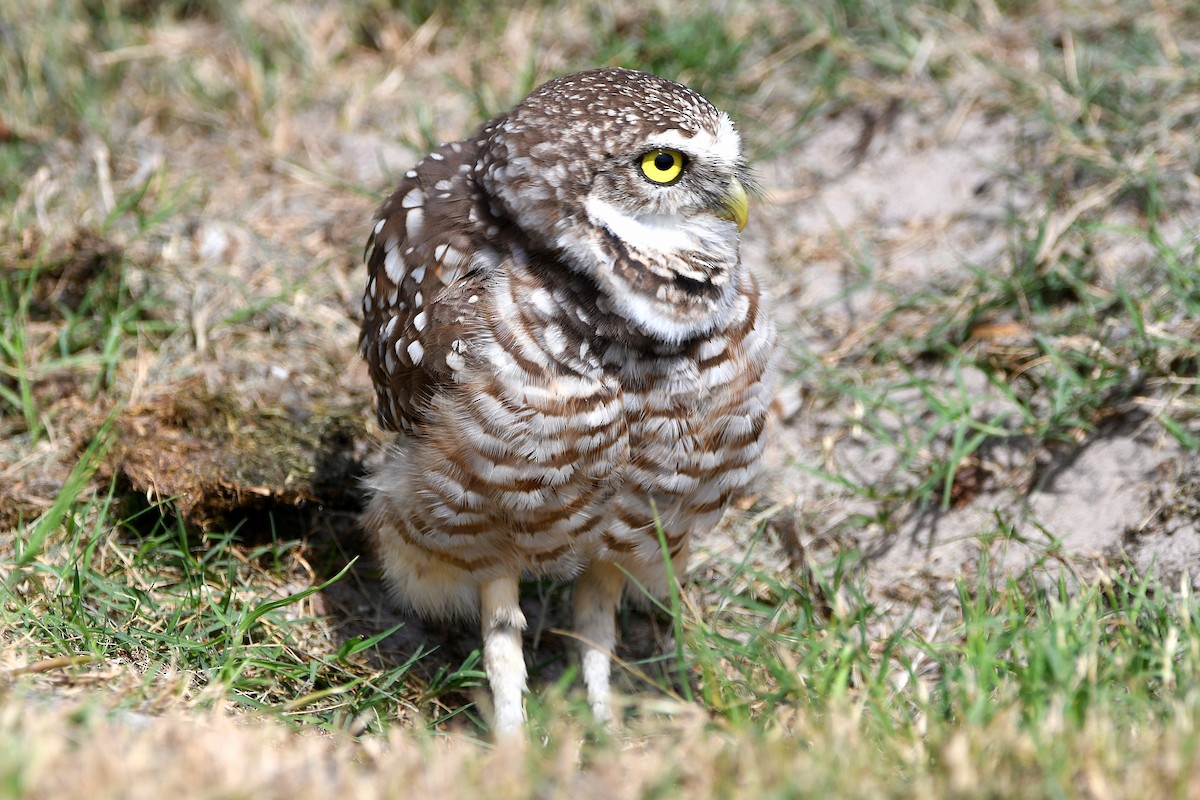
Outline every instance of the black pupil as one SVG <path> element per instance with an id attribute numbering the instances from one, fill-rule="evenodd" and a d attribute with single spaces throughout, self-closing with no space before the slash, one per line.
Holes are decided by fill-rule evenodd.
<path id="1" fill-rule="evenodd" d="M 675 162 L 674 158 L 669 154 L 661 152 L 654 157 L 654 164 L 657 169 L 661 171 L 666 171 L 670 169 L 674 166 Z"/>

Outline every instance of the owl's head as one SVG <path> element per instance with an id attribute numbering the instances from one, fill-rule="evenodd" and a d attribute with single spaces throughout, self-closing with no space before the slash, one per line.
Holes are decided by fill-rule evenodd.
<path id="1" fill-rule="evenodd" d="M 625 318 L 635 329 L 660 341 L 676 343 L 712 332 L 724 324 L 733 307 L 742 278 L 738 253 L 739 233 L 747 220 L 746 169 L 737 133 L 729 117 L 691 89 L 656 76 L 617 68 L 605 68 L 558 78 L 539 87 L 509 113 L 485 125 L 479 179 L 499 206 L 495 212 L 512 220 L 540 248 L 551 251 L 575 271 L 591 278 L 598 290 L 597 305 Z"/>

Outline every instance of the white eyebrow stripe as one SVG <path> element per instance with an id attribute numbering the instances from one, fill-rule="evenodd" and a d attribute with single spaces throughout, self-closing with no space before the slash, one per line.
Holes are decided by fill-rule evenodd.
<path id="1" fill-rule="evenodd" d="M 659 146 L 678 150 L 691 154 L 706 156 L 729 166 L 737 165 L 741 158 L 740 138 L 734 128 L 732 120 L 722 112 L 716 135 L 702 129 L 689 136 L 676 128 L 654 134 L 649 140 L 652 146 Z"/>

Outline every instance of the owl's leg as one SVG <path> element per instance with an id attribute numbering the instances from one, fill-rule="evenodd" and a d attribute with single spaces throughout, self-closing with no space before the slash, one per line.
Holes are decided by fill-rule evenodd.
<path id="1" fill-rule="evenodd" d="M 575 631 L 580 640 L 582 674 L 587 691 L 589 703 L 597 720 L 607 724 L 612 722 L 613 716 L 610 704 L 610 683 L 611 661 L 616 643 L 616 614 L 624 583 L 624 574 L 614 563 L 599 561 L 591 564 L 578 578 L 574 594 L 574 619 Z"/>
<path id="2" fill-rule="evenodd" d="M 519 730 L 524 722 L 523 696 L 527 675 L 522 645 L 522 635 L 527 623 L 519 604 L 519 581 L 516 575 L 497 578 L 483 583 L 480 588 L 481 618 L 484 664 L 492 691 L 494 708 L 493 730 L 499 734 L 511 733 Z"/>

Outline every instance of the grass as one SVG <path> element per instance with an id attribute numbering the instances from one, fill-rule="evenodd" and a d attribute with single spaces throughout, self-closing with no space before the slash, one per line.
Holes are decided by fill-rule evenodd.
<path id="1" fill-rule="evenodd" d="M 1124 796 L 1180 796 L 1195 760 L 1200 613 L 1186 590 L 1179 595 L 1117 570 L 1082 588 L 1037 585 L 1022 575 L 996 581 L 984 571 L 957 584 L 961 611 L 945 615 L 934 638 L 904 624 L 885 631 L 889 618 L 835 573 L 819 574 L 812 589 L 802 593 L 777 574 L 739 567 L 726 584 L 703 587 L 722 599 L 714 609 L 680 614 L 691 672 L 702 688 L 695 704 L 661 688 L 645 687 L 628 735 L 641 742 L 630 779 L 644 797 L 690 789 L 711 797 L 754 785 L 771 792 L 823 791 L 840 796 L 1058 796 L 1082 783 L 1100 781 Z M 159 529 L 123 543 L 81 547 L 83 562 L 133 561 L 109 576 L 90 568 L 21 570 L 6 603 L 6 629 L 26 629 L 31 667 L 66 673 L 55 694 L 69 716 L 52 716 L 58 726 L 79 730 L 85 756 L 110 735 L 128 743 L 132 778 L 144 780 L 142 761 L 187 762 L 191 756 L 170 753 L 160 736 L 203 736 L 214 718 L 203 707 L 233 700 L 232 713 L 254 719 L 253 709 L 303 730 L 315 728 L 388 742 L 396 762 L 349 759 L 344 738 L 329 739 L 321 759 L 339 769 L 339 778 L 378 791 L 403 777 L 409 749 L 433 747 L 420 736 L 385 737 L 387 712 L 412 694 L 400 669 L 369 671 L 354 663 L 376 641 L 355 641 L 322 658 L 295 658 L 309 619 L 285 612 L 322 587 L 266 601 L 263 587 L 239 584 L 245 573 L 261 580 L 296 556 L 298 543 L 275 543 L 239 555 L 229 537 L 192 544 L 184 531 Z M 511 782 L 499 796 L 519 796 L 531 786 L 568 793 L 577 764 L 600 776 L 621 768 L 621 750 L 602 739 L 579 748 L 583 703 L 566 701 L 560 686 L 531 701 L 531 725 L 544 742 L 538 757 L 500 771 Z M 5 770 L 13 796 L 77 783 L 15 758 Z M 31 732 L 53 749 L 57 734 L 35 716 L 10 714 L 0 733 L 9 752 L 28 750 Z M 95 670 L 110 684 L 120 662 L 141 663 L 142 676 L 119 676 L 117 698 L 98 705 L 75 694 Z M 484 747 L 455 755 L 473 765 L 456 779 L 460 792 L 494 785 L 495 759 Z M 287 755 L 275 754 L 267 770 L 296 770 L 275 792 L 317 793 L 295 781 L 305 772 Z M 225 733 L 241 746 L 263 747 L 277 736 L 269 727 L 256 737 L 244 726 Z M 129 727 L 118 712 L 169 716 L 161 725 Z M 9 692 L 10 709 L 39 703 L 28 684 Z M 1165 771 L 1133 775 L 1128 759 L 1175 764 Z M 823 608 L 812 599 L 849 592 L 844 608 Z M 226 761 L 232 754 L 206 740 L 196 747 Z M 196 722 L 172 720 L 183 700 Z"/>
<path id="2" fill-rule="evenodd" d="M 498 796 L 1192 797 L 1200 766 L 1200 615 L 1189 565 L 1200 432 L 1200 317 L 1195 130 L 1199 15 L 1185 5 L 1122 0 L 1104 5 L 842 0 L 621 8 L 591 2 L 470 4 L 467 14 L 429 3 L 262 4 L 0 3 L 0 796 L 363 796 L 425 792 Z M 517 752 L 487 742 L 475 633 L 424 629 L 392 613 L 357 536 L 353 476 L 377 445 L 365 427 L 374 398 L 354 353 L 364 223 L 383 190 L 430 145 L 465 133 L 552 74 L 616 62 L 684 79 L 735 114 L 767 191 L 747 251 L 769 269 L 790 361 L 786 382 L 803 386 L 804 407 L 761 491 L 699 550 L 691 579 L 659 606 L 623 614 L 626 727 L 613 735 L 592 728 L 557 622 L 561 587 L 526 587 L 541 611 L 530 708 L 532 747 Z M 982 154 L 966 171 L 986 177 L 932 215 L 886 204 L 936 191 L 939 168 L 904 179 L 927 152 L 951 159 L 959 134 Z M 1080 466 L 1099 448 L 1129 439 L 1152 464 L 1116 485 Z M 1078 537 L 1106 524 L 1108 496 L 1142 492 L 1136 517 L 1096 554 Z M 1064 524 L 1062 475 L 1093 479 L 1096 498 Z"/>

